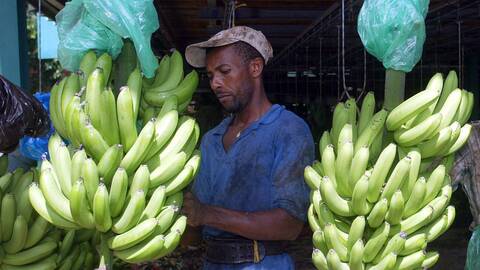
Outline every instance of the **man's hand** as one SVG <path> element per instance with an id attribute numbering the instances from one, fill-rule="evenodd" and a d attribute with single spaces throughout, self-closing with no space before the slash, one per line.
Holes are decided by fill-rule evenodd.
<path id="1" fill-rule="evenodd" d="M 183 204 L 182 211 L 187 217 L 187 224 L 193 227 L 204 225 L 203 221 L 205 217 L 207 210 L 207 206 L 199 201 L 192 193 L 188 192 L 184 195 L 184 200 Z"/>

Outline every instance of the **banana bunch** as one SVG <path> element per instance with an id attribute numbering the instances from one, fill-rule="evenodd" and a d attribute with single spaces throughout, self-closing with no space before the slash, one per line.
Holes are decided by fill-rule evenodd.
<path id="1" fill-rule="evenodd" d="M 183 56 L 176 50 L 174 50 L 171 55 L 166 55 L 161 59 L 155 74 L 155 77 L 150 80 L 144 79 L 142 95 L 142 99 L 140 105 L 140 114 L 143 119 L 148 119 L 154 116 L 170 96 L 177 96 L 179 111 L 184 111 L 190 102 L 193 94 L 199 83 L 199 77 L 197 72 L 193 70 L 184 77 Z"/>
<path id="2" fill-rule="evenodd" d="M 39 181 L 32 184 L 29 189 L 29 197 L 37 213 L 50 223 L 59 228 L 72 231 L 81 229 L 94 232 L 103 247 L 125 262 L 140 262 L 164 256 L 176 248 L 185 229 L 187 217 L 178 215 L 183 201 L 183 191 L 195 177 L 200 161 L 200 154 L 196 147 L 200 134 L 199 125 L 193 118 L 182 114 L 189 102 L 198 84 L 198 74 L 194 71 L 183 77 L 183 57 L 175 50 L 171 56 L 164 57 L 154 79 L 143 78 L 138 66 L 134 48 L 127 43 L 115 62 L 108 54 L 96 55 L 92 50 L 84 56 L 80 65 L 80 71 L 65 78 L 53 87 L 51 95 L 51 117 L 57 132 L 50 138 L 48 146 L 50 158 L 44 157 L 41 164 Z M 116 92 L 111 85 L 121 86 Z M 62 138 L 68 139 L 70 145 L 66 145 Z"/>
<path id="3" fill-rule="evenodd" d="M 21 167 L 12 172 L 7 173 L 0 177 L 1 202 L 0 205 L 0 255 L 0 269 L 93 269 L 93 256 L 91 260 L 92 267 L 84 267 L 88 265 L 77 262 L 78 268 L 60 268 L 63 261 L 62 256 L 64 248 L 64 244 L 60 240 L 62 231 L 57 229 L 41 216 L 36 214 L 29 200 L 28 189 L 38 176 L 38 172 L 34 169 L 25 172 Z"/>
<path id="4" fill-rule="evenodd" d="M 455 208 L 449 204 L 452 193 L 449 172 L 453 159 L 453 153 L 462 147 L 468 138 L 469 132 L 467 121 L 473 108 L 468 103 L 469 93 L 465 91 L 466 105 L 460 110 L 461 97 L 454 103 L 452 95 L 459 95 L 453 77 L 452 71 L 444 84 L 440 73 L 433 76 L 425 90 L 405 101 L 389 113 L 383 109 L 375 113 L 375 99 L 373 93 L 368 93 L 363 101 L 357 118 L 357 104 L 353 98 L 335 106 L 331 130 L 323 133 L 319 143 L 320 159 L 305 168 L 304 178 L 311 190 L 311 204 L 308 210 L 308 221 L 313 233 L 314 250 L 311 259 L 317 269 L 424 269 L 432 267 L 438 260 L 439 254 L 433 251 L 425 252 L 427 244 L 435 240 L 452 225 L 455 215 Z M 438 140 L 447 136 L 448 145 L 438 146 L 429 140 Z M 456 136 L 452 137 L 451 126 L 456 126 Z M 460 135 L 462 127 L 466 127 L 461 140 Z"/>
<path id="5" fill-rule="evenodd" d="M 428 161 L 438 158 L 446 157 L 457 151 L 464 145 L 468 138 L 471 130 L 471 124 L 466 124 L 472 112 L 474 101 L 473 93 L 458 88 L 458 79 L 455 71 L 450 71 L 443 83 L 442 73 L 437 73 L 432 77 L 424 91 L 422 91 L 408 99 L 391 111 L 386 121 L 387 130 L 393 132 L 393 136 L 395 141 L 402 149 L 405 153 L 410 147 L 417 147 L 421 154 L 423 159 L 430 159 Z"/>

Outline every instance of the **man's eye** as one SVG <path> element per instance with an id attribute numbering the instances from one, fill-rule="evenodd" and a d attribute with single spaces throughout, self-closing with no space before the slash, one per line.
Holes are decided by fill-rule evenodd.
<path id="1" fill-rule="evenodd" d="M 224 69 L 220 70 L 222 74 L 228 74 L 230 71 L 230 69 Z"/>

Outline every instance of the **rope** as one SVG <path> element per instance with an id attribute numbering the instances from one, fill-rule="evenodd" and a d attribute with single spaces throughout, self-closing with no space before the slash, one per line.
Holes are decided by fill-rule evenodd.
<path id="1" fill-rule="evenodd" d="M 37 44 L 38 48 L 37 54 L 38 58 L 38 91 L 42 91 L 42 68 L 41 63 L 42 65 L 41 56 L 41 2 L 43 1 L 39 0 L 38 3 L 37 23 L 37 29 L 38 35 L 37 33 L 38 40 Z"/>

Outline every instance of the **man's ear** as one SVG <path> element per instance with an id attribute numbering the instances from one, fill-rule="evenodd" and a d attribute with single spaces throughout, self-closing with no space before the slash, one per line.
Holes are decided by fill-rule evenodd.
<path id="1" fill-rule="evenodd" d="M 263 59 L 259 57 L 250 60 L 250 73 L 252 77 L 256 78 L 261 76 L 263 72 L 264 64 Z"/>

